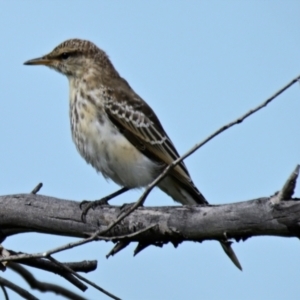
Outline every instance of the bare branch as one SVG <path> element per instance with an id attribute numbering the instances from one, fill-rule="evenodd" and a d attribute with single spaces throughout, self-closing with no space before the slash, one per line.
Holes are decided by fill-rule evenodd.
<path id="1" fill-rule="evenodd" d="M 37 194 L 39 192 L 43 185 L 43 183 L 39 183 L 31 192 L 33 194 Z"/>
<path id="2" fill-rule="evenodd" d="M 296 182 L 299 174 L 300 166 L 300 165 L 297 165 L 295 169 L 287 180 L 280 192 L 274 195 L 271 199 L 271 200 L 273 204 L 277 204 L 281 201 L 284 200 L 289 199 L 293 196 L 296 185 Z"/>
<path id="3" fill-rule="evenodd" d="M 52 292 L 56 294 L 57 295 L 61 295 L 69 299 L 79 300 L 83 300 L 87 299 L 63 287 L 58 285 L 40 281 L 35 278 L 32 273 L 17 263 L 11 262 L 8 267 L 20 275 L 29 285 L 32 289 L 34 289 L 38 290 L 42 292 Z"/>
<path id="4" fill-rule="evenodd" d="M 53 262 L 55 263 L 63 269 L 71 273 L 77 277 L 81 280 L 87 283 L 108 296 L 113 299 L 117 300 L 121 300 L 121 299 L 115 296 L 102 288 L 91 281 L 78 274 L 71 269 L 65 265 L 62 264 L 51 256 L 49 256 L 48 259 Z"/>
<path id="5" fill-rule="evenodd" d="M 9 259 L 12 257 L 23 257 L 23 259 L 18 259 L 18 262 L 25 265 L 36 268 L 56 274 L 61 276 L 81 290 L 84 291 L 87 289 L 87 286 L 85 285 L 70 273 L 63 270 L 55 264 L 43 258 L 36 258 L 38 257 L 33 258 L 34 255 L 31 254 L 17 253 L 11 250 L 10 251 L 11 255 Z M 85 262 L 67 263 L 62 263 L 71 268 L 75 271 L 80 271 L 89 272 L 95 270 L 97 265 L 96 261 L 89 262 Z"/>
<path id="6" fill-rule="evenodd" d="M 120 224 L 106 234 L 106 237 L 112 238 L 116 243 L 118 235 L 122 240 L 125 235 L 127 240 L 131 242 L 153 243 L 158 242 L 171 242 L 176 245 L 184 241 L 200 241 L 213 239 L 224 240 L 224 231 L 228 238 L 243 239 L 252 236 L 270 235 L 277 236 L 298 236 L 297 227 L 300 222 L 300 202 L 290 198 L 289 201 L 282 201 L 274 207 L 268 196 L 254 200 L 223 205 L 193 206 L 142 207 L 136 210 Z M 0 226 L 3 232 L 11 234 L 11 228 L 15 228 L 14 233 L 32 231 L 77 237 L 81 237 L 106 230 L 108 221 L 116 219 L 121 208 L 107 205 L 89 212 L 88 223 L 81 223 L 81 211 L 77 202 L 65 200 L 39 195 L 24 194 L 0 197 L 0 204 L 3 209 L 0 221 Z M 45 257 L 45 251 L 37 256 L 21 254 L 7 258 L 1 258 L 0 261 L 9 260 L 17 260 L 36 257 Z M 147 230 L 136 235 L 136 232 L 143 229 Z M 147 228 L 156 224 L 151 230 Z M 95 237 L 91 236 L 91 240 Z"/>
<path id="7" fill-rule="evenodd" d="M 37 298 L 26 290 L 16 285 L 10 281 L 9 281 L 2 277 L 0 277 L 0 284 L 1 286 L 5 286 L 10 289 L 17 293 L 19 295 L 26 299 L 31 300 L 38 300 L 38 298 Z"/>
<path id="8" fill-rule="evenodd" d="M 42 260 L 37 260 L 38 257 L 45 256 L 45 253 L 41 254 L 32 254 L 28 255 L 21 253 L 19 254 L 10 256 L 5 259 L 9 261 L 17 260 L 21 261 L 29 258 L 27 264 L 36 267 L 38 266 L 39 268 L 59 274 L 79 288 L 84 291 L 86 290 L 86 286 L 79 281 L 72 276 L 74 276 L 87 283 L 94 287 L 108 296 L 114 299 L 120 299 L 113 295 L 99 286 L 92 282 L 86 279 L 82 276 L 78 274 L 71 268 L 75 264 L 67 264 L 61 263 L 47 254 L 46 258 L 50 260 L 48 263 Z M 51 286 L 45 283 L 40 286 L 47 286 L 47 288 L 56 289 L 54 285 Z M 80 267 L 82 268 L 82 264 Z M 32 259 L 35 258 L 35 260 Z M 76 268 L 76 263 L 75 266 Z"/>
<path id="9" fill-rule="evenodd" d="M 2 290 L 4 295 L 4 299 L 7 300 L 9 300 L 9 297 L 6 289 L 4 285 L 1 284 L 0 286 Z"/>

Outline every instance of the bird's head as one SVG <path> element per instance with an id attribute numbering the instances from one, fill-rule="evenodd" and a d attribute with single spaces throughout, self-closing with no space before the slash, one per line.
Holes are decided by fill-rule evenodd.
<path id="1" fill-rule="evenodd" d="M 44 65 L 54 69 L 59 72 L 65 75 L 69 78 L 74 77 L 80 77 L 92 67 L 97 68 L 101 72 L 110 70 L 111 71 L 115 70 L 114 69 L 107 56 L 104 51 L 100 49 L 93 43 L 85 40 L 75 39 L 71 39 L 64 42 L 59 45 L 52 51 L 48 54 L 38 58 L 29 60 L 24 63 L 26 65 Z"/>

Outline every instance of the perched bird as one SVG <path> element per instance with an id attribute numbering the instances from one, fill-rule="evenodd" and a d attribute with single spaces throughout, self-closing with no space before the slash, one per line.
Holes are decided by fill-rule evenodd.
<path id="1" fill-rule="evenodd" d="M 105 52 L 89 41 L 77 39 L 70 39 L 60 44 L 50 53 L 42 57 L 26 61 L 24 65 L 45 65 L 67 76 L 70 88 L 69 109 L 72 137 L 77 149 L 84 159 L 106 178 L 110 178 L 123 188 L 105 198 L 107 200 L 130 189 L 145 187 L 155 179 L 165 167 L 179 157 L 178 153 L 154 112 L 146 102 L 138 95 L 134 91 L 125 79 L 121 77 L 109 59 Z M 185 205 L 209 204 L 205 198 L 194 184 L 184 163 L 180 162 L 158 185 L 159 188 L 178 202 Z M 223 248 L 237 267 L 242 269 L 229 243 L 225 241 L 220 241 Z"/>

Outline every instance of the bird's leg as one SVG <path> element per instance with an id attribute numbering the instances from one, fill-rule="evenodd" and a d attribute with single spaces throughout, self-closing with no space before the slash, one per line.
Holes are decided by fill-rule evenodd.
<path id="1" fill-rule="evenodd" d="M 79 204 L 81 210 L 82 208 L 82 214 L 81 218 L 83 222 L 85 222 L 86 216 L 89 210 L 92 208 L 94 209 L 95 207 L 103 205 L 108 205 L 108 201 L 115 197 L 120 195 L 129 190 L 129 188 L 125 187 L 123 187 L 115 192 L 98 200 L 92 201 L 88 201 L 84 200 Z M 84 208 L 81 207 L 84 205 L 87 204 Z"/>

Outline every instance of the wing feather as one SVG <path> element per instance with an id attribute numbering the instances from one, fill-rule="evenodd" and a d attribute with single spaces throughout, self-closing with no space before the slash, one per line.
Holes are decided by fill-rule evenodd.
<path id="1" fill-rule="evenodd" d="M 170 164 L 179 157 L 179 155 L 172 142 L 164 130 L 153 110 L 137 95 L 132 91 L 131 95 L 126 91 L 120 89 L 118 90 L 109 90 L 107 93 L 108 96 L 105 102 L 104 108 L 110 119 L 124 134 L 126 137 L 148 157 L 155 160 L 159 163 L 166 165 Z M 180 162 L 170 173 L 172 175 L 190 189 L 198 191 L 192 182 L 190 176 L 184 163 Z"/>

